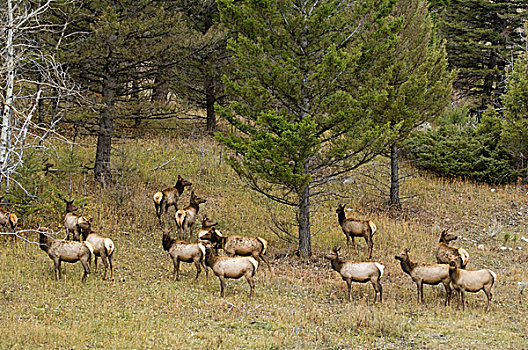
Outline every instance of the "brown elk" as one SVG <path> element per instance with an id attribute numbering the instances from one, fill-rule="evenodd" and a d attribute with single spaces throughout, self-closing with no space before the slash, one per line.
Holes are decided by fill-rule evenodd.
<path id="1" fill-rule="evenodd" d="M 358 220 L 351 218 L 346 218 L 345 209 L 345 205 L 339 205 L 335 212 L 338 214 L 338 221 L 347 239 L 347 248 L 349 248 L 349 242 L 351 237 L 355 252 L 358 253 L 357 247 L 355 241 L 355 237 L 363 237 L 366 241 L 368 252 L 368 258 L 370 259 L 372 255 L 373 245 L 373 237 L 377 229 L 376 225 L 370 220 Z"/>
<path id="2" fill-rule="evenodd" d="M 206 247 L 205 260 L 205 264 L 211 268 L 220 281 L 221 289 L 221 296 L 225 297 L 225 278 L 237 279 L 243 276 L 245 277 L 250 287 L 250 298 L 253 297 L 255 285 L 253 278 L 258 268 L 258 262 L 252 257 L 237 257 L 217 256 L 210 247 Z"/>
<path id="3" fill-rule="evenodd" d="M 464 291 L 475 293 L 481 290 L 485 291 L 488 301 L 485 310 L 488 311 L 491 304 L 492 296 L 491 289 L 497 276 L 494 272 L 489 269 L 484 269 L 473 271 L 458 269 L 456 260 L 452 260 L 449 265 L 449 275 L 454 289 L 460 292 L 463 311 L 465 307 Z"/>
<path id="4" fill-rule="evenodd" d="M 449 264 L 451 260 L 455 260 L 458 268 L 466 269 L 465 268 L 468 262 L 469 256 L 468 252 L 462 248 L 456 248 L 448 245 L 449 242 L 457 239 L 459 236 L 449 233 L 446 229 L 441 233 L 440 237 L 436 252 L 436 259 L 439 264 Z"/>
<path id="5" fill-rule="evenodd" d="M 161 226 L 161 217 L 167 212 L 169 207 L 174 206 L 177 211 L 177 202 L 179 198 L 183 193 L 186 186 L 190 186 L 193 184 L 186 180 L 179 175 L 175 186 L 167 188 L 154 194 L 153 199 L 156 211 L 157 216 Z"/>
<path id="6" fill-rule="evenodd" d="M 85 242 L 69 241 L 55 240 L 43 232 L 47 230 L 42 227 L 39 238 L 40 248 L 47 253 L 54 263 L 55 272 L 55 276 L 58 281 L 61 277 L 61 272 L 60 270 L 62 261 L 70 263 L 74 263 L 80 261 L 84 269 L 84 273 L 82 277 L 82 282 L 85 282 L 90 272 L 91 257 L 93 253 L 94 248 L 91 243 Z"/>
<path id="7" fill-rule="evenodd" d="M 205 203 L 206 200 L 195 195 L 194 191 L 191 192 L 190 202 L 189 206 L 188 206 L 183 209 L 178 210 L 175 215 L 176 226 L 177 226 L 179 236 L 184 238 L 191 239 L 192 235 L 192 229 L 196 221 L 197 214 L 199 210 L 199 205 Z"/>
<path id="8" fill-rule="evenodd" d="M 9 229 L 10 231 L 14 231 L 18 223 L 18 219 L 17 215 L 11 212 L 9 212 L 1 208 L 0 209 L 0 225 L 5 229 Z"/>
<path id="9" fill-rule="evenodd" d="M 94 254 L 95 258 L 95 269 L 97 272 L 97 258 L 101 257 L 105 270 L 103 280 L 107 280 L 107 276 L 108 266 L 110 269 L 110 280 L 113 281 L 114 280 L 113 271 L 113 255 L 115 251 L 115 246 L 113 241 L 109 238 L 103 236 L 96 233 L 91 230 L 91 225 L 86 223 L 80 223 L 79 226 L 81 230 L 82 237 L 84 241 L 90 243 L 94 248 L 92 253 Z"/>
<path id="10" fill-rule="evenodd" d="M 78 208 L 73 205 L 74 200 L 70 201 L 62 198 L 66 205 L 66 211 L 65 209 L 66 214 L 64 220 L 64 225 L 66 229 L 67 233 L 67 239 L 70 239 L 70 232 L 73 232 L 72 236 L 74 241 L 79 241 L 81 236 L 81 229 L 79 224 L 88 225 L 92 224 L 86 217 L 78 215 L 74 213 Z"/>
<path id="11" fill-rule="evenodd" d="M 352 282 L 357 282 L 364 283 L 370 281 L 375 291 L 374 303 L 376 303 L 378 292 L 380 296 L 380 303 L 382 303 L 382 286 L 380 280 L 383 275 L 384 267 L 382 264 L 375 262 L 354 262 L 349 260 L 345 260 L 339 257 L 339 252 L 340 248 L 335 247 L 331 253 L 325 256 L 325 258 L 331 261 L 332 268 L 340 274 L 342 278 L 347 284 L 347 300 L 351 302 L 351 286 Z"/>
<path id="12" fill-rule="evenodd" d="M 188 263 L 194 263 L 197 271 L 195 279 L 196 280 L 201 272 L 201 267 L 205 268 L 206 280 L 208 280 L 208 271 L 205 265 L 204 258 L 205 260 L 205 246 L 201 243 L 194 243 L 181 241 L 171 238 L 170 231 L 164 229 L 162 239 L 162 245 L 164 250 L 168 252 L 173 261 L 174 268 L 173 275 L 173 279 L 179 281 L 180 279 L 179 266 L 181 261 Z"/>
<path id="13" fill-rule="evenodd" d="M 252 256 L 255 260 L 260 261 L 261 258 L 265 263 L 270 271 L 270 265 L 264 255 L 266 254 L 268 244 L 266 240 L 260 237 L 250 237 L 234 235 L 224 236 L 217 230 L 211 227 L 208 229 L 204 229 L 203 224 L 199 234 L 199 240 L 213 242 L 216 252 L 219 249 L 223 249 L 226 255 L 231 256 L 237 255 L 242 256 Z M 207 223 L 211 224 L 212 222 L 203 220 Z"/>
<path id="14" fill-rule="evenodd" d="M 408 254 L 411 249 L 406 249 L 402 252 L 394 257 L 399 260 L 403 271 L 409 275 L 416 284 L 417 288 L 417 299 L 418 303 L 423 303 L 423 284 L 437 285 L 441 282 L 443 284 L 446 292 L 446 297 L 444 305 L 448 305 L 451 294 L 449 271 L 449 266 L 446 264 L 431 264 L 419 263 L 411 261 Z"/>

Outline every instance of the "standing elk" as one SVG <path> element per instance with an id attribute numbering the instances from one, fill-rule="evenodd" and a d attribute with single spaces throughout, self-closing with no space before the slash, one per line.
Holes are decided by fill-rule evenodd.
<path id="1" fill-rule="evenodd" d="M 47 253 L 54 263 L 56 281 L 61 278 L 61 272 L 60 270 L 62 261 L 70 263 L 74 263 L 80 261 L 84 269 L 84 273 L 82 277 L 82 282 L 85 282 L 90 272 L 91 257 L 94 250 L 92 243 L 86 242 L 68 241 L 56 240 L 50 237 L 45 233 L 46 229 L 42 227 L 39 239 L 40 248 Z"/>
<path id="2" fill-rule="evenodd" d="M 197 214 L 199 210 L 199 205 L 205 203 L 206 200 L 195 195 L 194 191 L 191 192 L 190 202 L 189 206 L 188 206 L 183 209 L 178 210 L 175 215 L 176 226 L 177 226 L 179 236 L 184 238 L 191 239 L 192 235 L 192 230 L 196 221 Z"/>
<path id="3" fill-rule="evenodd" d="M 208 280 L 208 271 L 205 265 L 204 258 L 205 260 L 205 246 L 201 243 L 192 243 L 178 240 L 171 238 L 170 231 L 164 229 L 162 239 L 162 245 L 164 250 L 168 252 L 173 261 L 174 268 L 173 275 L 173 280 L 180 280 L 179 266 L 181 261 L 188 263 L 194 263 L 197 271 L 195 279 L 198 279 L 202 266 L 205 270 L 206 276 L 206 280 Z"/>
<path id="4" fill-rule="evenodd" d="M 254 276 L 258 267 L 258 262 L 252 257 L 236 257 L 220 256 L 216 255 L 210 247 L 206 247 L 205 260 L 205 264 L 211 268 L 220 281 L 221 289 L 221 296 L 225 298 L 225 278 L 237 279 L 243 276 L 245 277 L 250 287 L 250 299 L 253 297 L 255 285 L 254 280 Z"/>
<path id="5" fill-rule="evenodd" d="M 347 250 L 349 247 L 349 242 L 351 237 L 356 254 L 358 251 L 355 241 L 355 237 L 363 237 L 366 241 L 368 252 L 368 259 L 370 259 L 372 255 L 373 245 L 373 237 L 377 229 L 377 228 L 373 221 L 369 220 L 358 220 L 351 218 L 346 218 L 345 209 L 345 205 L 339 204 L 336 212 L 338 215 L 338 221 L 347 239 Z"/>
<path id="6" fill-rule="evenodd" d="M 65 209 L 66 214 L 64 220 L 64 225 L 66 229 L 67 233 L 67 239 L 70 239 L 70 232 L 73 232 L 72 236 L 74 241 L 79 241 L 81 236 L 81 229 L 79 225 L 81 224 L 85 226 L 90 225 L 90 221 L 86 217 L 78 215 L 74 213 L 78 208 L 73 205 L 74 200 L 69 201 L 65 199 L 63 199 L 66 205 L 66 211 Z"/>
<path id="7" fill-rule="evenodd" d="M 7 211 L 2 208 L 0 208 L 0 225 L 5 229 L 9 229 L 10 231 L 14 231 L 18 223 L 18 218 L 16 214 Z"/>
<path id="8" fill-rule="evenodd" d="M 260 262 L 260 260 L 264 261 L 270 271 L 270 265 L 264 255 L 266 254 L 268 244 L 266 240 L 260 237 L 250 237 L 235 235 L 224 236 L 217 230 L 212 227 L 208 229 L 204 229 L 203 224 L 199 234 L 199 240 L 204 241 L 208 241 L 214 244 L 215 252 L 219 249 L 223 249 L 226 255 L 231 256 L 237 255 L 242 256 L 251 256 L 256 260 Z"/>
<path id="9" fill-rule="evenodd" d="M 107 276 L 108 266 L 110 269 L 110 280 L 113 281 L 114 280 L 113 271 L 113 255 L 115 251 L 115 246 L 113 241 L 109 238 L 103 236 L 96 233 L 91 230 L 91 225 L 86 223 L 80 223 L 79 226 L 81 230 L 82 237 L 84 241 L 90 243 L 94 248 L 92 253 L 94 254 L 95 258 L 95 269 L 97 272 L 97 258 L 101 257 L 105 270 L 103 280 L 107 280 Z"/>
<path id="10" fill-rule="evenodd" d="M 186 186 L 190 186 L 193 184 L 186 180 L 179 175 L 175 186 L 167 188 L 161 191 L 157 192 L 153 195 L 153 200 L 155 207 L 157 216 L 161 226 L 161 217 L 167 212 L 169 207 L 174 206 L 177 211 L 177 202 L 179 198 L 183 193 Z"/>
<path id="11" fill-rule="evenodd" d="M 449 266 L 446 264 L 431 264 L 419 263 L 411 261 L 408 254 L 411 249 L 406 249 L 402 252 L 394 257 L 399 260 L 403 271 L 409 275 L 416 284 L 417 288 L 417 299 L 418 303 L 424 303 L 423 292 L 423 284 L 436 285 L 443 283 L 446 293 L 446 297 L 444 305 L 448 305 L 451 294 L 449 271 Z"/>
<path id="12" fill-rule="evenodd" d="M 455 260 L 452 260 L 449 265 L 449 275 L 454 289 L 460 292 L 462 307 L 465 311 L 465 303 L 464 292 L 470 292 L 475 293 L 481 290 L 485 291 L 488 301 L 485 310 L 487 312 L 491 304 L 492 296 L 491 289 L 497 276 L 491 269 L 484 269 L 472 271 L 461 269 L 459 269 Z"/>
<path id="13" fill-rule="evenodd" d="M 459 236 L 449 233 L 446 229 L 441 233 L 436 252 L 436 259 L 439 264 L 449 264 L 453 259 L 457 264 L 457 268 L 465 269 L 468 262 L 469 257 L 469 253 L 465 249 L 461 248 L 456 248 L 448 245 L 449 242 L 457 239 Z"/>
<path id="14" fill-rule="evenodd" d="M 384 267 L 382 264 L 375 262 L 354 262 L 349 260 L 345 260 L 339 257 L 339 252 L 340 248 L 335 247 L 331 253 L 325 256 L 326 259 L 330 260 L 332 268 L 340 274 L 342 278 L 347 284 L 347 300 L 351 302 L 351 286 L 352 282 L 357 282 L 364 283 L 370 281 L 375 291 L 374 303 L 376 304 L 378 292 L 380 296 L 380 303 L 382 303 L 382 286 L 380 280 L 383 275 Z"/>

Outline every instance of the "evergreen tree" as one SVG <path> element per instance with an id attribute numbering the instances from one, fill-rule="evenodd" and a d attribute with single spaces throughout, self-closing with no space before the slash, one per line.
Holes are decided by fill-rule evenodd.
<path id="1" fill-rule="evenodd" d="M 453 75 L 447 70 L 447 59 L 444 45 L 433 35 L 433 28 L 425 0 L 400 0 L 397 5 L 394 14 L 403 21 L 403 28 L 391 48 L 387 50 L 384 59 L 380 61 L 382 71 L 379 75 L 379 86 L 384 88 L 385 93 L 382 100 L 377 101 L 375 116 L 382 122 L 389 122 L 397 134 L 396 138 L 390 146 L 391 171 L 390 194 L 390 205 L 400 207 L 399 182 L 399 161 L 398 157 L 400 145 L 417 126 L 441 114 L 443 109 L 449 104 Z"/>
<path id="2" fill-rule="evenodd" d="M 217 106 L 219 113 L 238 131 L 218 136 L 234 153 L 230 163 L 236 171 L 253 189 L 277 202 L 296 208 L 296 222 L 298 227 L 299 253 L 304 256 L 311 256 L 310 209 L 313 198 L 321 193 L 321 186 L 340 175 L 344 174 L 373 158 L 390 138 L 389 129 L 374 122 L 369 105 L 382 97 L 369 72 L 377 58 L 382 56 L 392 36 L 392 23 L 385 20 L 391 9 L 390 1 L 372 0 L 363 2 L 332 0 L 322 2 L 311 0 L 246 1 L 239 3 L 232 0 L 222 0 L 219 4 L 220 11 L 227 26 L 234 35 L 227 45 L 234 55 L 231 75 L 224 80 L 226 91 L 232 102 L 225 108 Z"/>
<path id="3" fill-rule="evenodd" d="M 68 47 L 63 56 L 75 78 L 97 98 L 99 110 L 97 150 L 94 169 L 95 178 L 102 182 L 109 180 L 111 176 L 110 162 L 115 118 L 119 115 L 130 113 L 130 109 L 136 110 L 133 104 L 140 101 L 152 87 L 151 83 L 159 73 L 159 57 L 178 56 L 176 52 L 184 32 L 178 17 L 163 1 L 141 0 L 96 0 L 87 2 L 74 3 L 75 8 L 61 9 L 56 16 L 68 17 L 69 35 L 61 40 L 70 40 Z M 82 32 L 82 36 L 74 35 Z"/>
<path id="4" fill-rule="evenodd" d="M 522 38 L 517 34 L 523 23 L 528 17 L 528 3 L 524 0 L 500 0 L 496 1 L 482 0 L 451 0 L 439 13 L 441 18 L 440 29 L 441 34 L 447 41 L 447 49 L 450 65 L 458 70 L 458 76 L 454 85 L 458 98 L 468 103 L 474 108 L 483 111 L 489 106 L 497 107 L 500 103 L 498 98 L 504 91 L 505 70 L 511 58 L 517 56 L 518 44 Z"/>
<path id="5" fill-rule="evenodd" d="M 513 168 L 524 173 L 524 181 L 528 180 L 528 175 L 526 171 L 528 164 L 527 160 L 528 156 L 528 52 L 522 55 L 515 63 L 513 71 L 507 82 L 507 90 L 503 97 L 504 108 L 503 112 L 506 120 L 506 124 L 504 132 L 502 136 L 503 143 L 506 148 L 511 159 Z"/>

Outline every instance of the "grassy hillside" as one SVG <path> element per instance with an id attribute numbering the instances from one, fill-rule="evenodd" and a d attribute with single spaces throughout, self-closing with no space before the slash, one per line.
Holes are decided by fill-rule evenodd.
<path id="1" fill-rule="evenodd" d="M 304 262 L 293 256 L 296 247 L 279 239 L 268 228 L 268 210 L 280 211 L 283 216 L 293 215 L 249 191 L 225 163 L 225 154 L 217 144 L 191 131 L 186 137 L 151 135 L 120 140 L 115 146 L 116 183 L 100 190 L 93 182 L 90 174 L 71 173 L 72 197 L 88 196 L 83 214 L 92 217 L 96 230 L 112 238 L 116 244 L 114 282 L 102 281 L 102 269 L 91 274 L 86 284 L 81 283 L 82 268 L 80 264 L 63 264 L 64 278 L 58 282 L 53 279 L 52 261 L 35 245 L 2 240 L 0 250 L 0 328 L 5 330 L 0 340 L 0 348 L 95 348 L 116 349 L 205 348 L 339 348 L 370 349 L 527 348 L 526 324 L 528 297 L 520 295 L 516 282 L 527 281 L 528 244 L 520 238 L 527 237 L 528 189 L 523 186 L 492 187 L 457 181 L 447 181 L 419 174 L 407 180 L 403 187 L 404 193 L 414 196 L 405 203 L 403 212 L 387 211 L 375 188 L 366 184 L 363 176 L 356 174 L 346 184 L 334 182 L 328 190 L 340 195 L 314 208 L 313 233 L 314 257 Z M 194 191 L 208 200 L 198 213 L 216 219 L 223 233 L 259 235 L 270 241 L 271 273 L 262 268 L 256 276 L 256 297 L 249 301 L 249 287 L 244 279 L 229 281 L 225 298 L 220 298 L 218 279 L 212 273 L 207 283 L 203 274 L 194 282 L 195 267 L 190 264 L 182 264 L 182 279 L 178 282 L 171 281 L 172 263 L 161 246 L 161 233 L 151 199 L 154 192 L 175 183 L 178 173 L 193 182 Z M 463 247 L 471 254 L 468 269 L 490 268 L 498 274 L 490 313 L 484 313 L 485 294 L 467 294 L 467 311 L 457 309 L 457 302 L 444 308 L 442 288 L 424 287 L 425 305 L 416 305 L 416 289 L 410 278 L 402 272 L 393 255 L 410 246 L 412 259 L 432 263 L 439 234 L 444 227 L 460 235 L 454 245 Z M 372 304 L 373 290 L 370 284 L 353 284 L 351 304 L 345 301 L 345 284 L 322 257 L 335 244 L 345 245 L 346 240 L 338 225 L 335 211 L 338 202 L 345 202 L 354 209 L 349 215 L 373 219 L 379 228 L 374 240 L 373 260 L 386 265 L 383 283 L 384 303 Z M 62 229 L 63 204 L 55 199 L 50 206 L 24 219 L 25 228 L 39 225 Z M 91 164 L 95 153 L 94 138 L 84 137 L 73 153 L 80 163 Z M 55 174 L 54 185 L 68 195 L 70 172 Z M 62 169 L 71 148 L 58 143 L 54 163 Z M 346 254 L 352 259 L 365 260 L 365 242 L 358 239 L 360 252 Z M 374 165 L 362 169 L 372 178 L 381 176 Z M 187 204 L 190 192 L 186 191 L 180 204 Z"/>

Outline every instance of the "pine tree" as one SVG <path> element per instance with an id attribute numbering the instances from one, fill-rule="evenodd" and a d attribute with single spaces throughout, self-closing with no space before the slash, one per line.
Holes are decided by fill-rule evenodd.
<path id="1" fill-rule="evenodd" d="M 383 88 L 385 92 L 383 100 L 377 101 L 375 116 L 382 122 L 389 122 L 398 136 L 390 146 L 391 171 L 390 194 L 390 205 L 400 207 L 399 182 L 400 178 L 398 157 L 400 145 L 416 127 L 440 114 L 450 101 L 451 87 L 453 76 L 447 68 L 447 56 L 443 44 L 434 36 L 432 22 L 430 18 L 425 0 L 400 0 L 397 5 L 394 14 L 403 21 L 403 28 L 391 48 L 387 50 L 384 59 L 380 62 L 382 71 L 379 75 L 379 86 Z"/>
<path id="2" fill-rule="evenodd" d="M 97 135 L 97 150 L 94 171 L 95 178 L 102 183 L 111 179 L 111 153 L 115 119 L 118 115 L 131 114 L 130 110 L 136 111 L 135 103 L 141 103 L 141 99 L 148 95 L 143 92 L 152 90 L 152 83 L 159 71 L 159 57 L 178 57 L 177 53 L 184 31 L 177 15 L 165 6 L 163 1 L 137 0 L 114 1 L 110 0 L 96 0 L 82 3 L 75 2 L 69 7 L 57 12 L 57 16 L 67 17 L 69 32 L 62 40 L 68 40 L 68 50 L 63 52 L 63 59 L 76 79 L 95 96 L 99 109 L 99 115 Z"/>
<path id="3" fill-rule="evenodd" d="M 504 110 L 504 114 L 506 121 L 506 126 L 502 136 L 503 142 L 511 158 L 513 168 L 524 173 L 523 177 L 525 181 L 528 180 L 528 174 L 525 169 L 528 169 L 528 70 L 528 51 L 518 58 L 514 65 L 514 69 L 511 75 L 508 79 L 506 92 L 503 96 Z"/>
<path id="4" fill-rule="evenodd" d="M 232 102 L 225 108 L 217 106 L 219 112 L 237 131 L 219 136 L 220 140 L 234 152 L 231 164 L 238 174 L 256 191 L 277 202 L 296 208 L 296 223 L 298 227 L 299 253 L 304 256 L 311 256 L 310 210 L 314 197 L 322 193 L 321 187 L 329 181 L 356 168 L 376 155 L 390 137 L 387 127 L 375 123 L 369 104 L 381 97 L 369 71 L 378 57 L 382 56 L 388 42 L 393 39 L 393 23 L 385 20 L 391 9 L 390 1 L 335 1 L 293 0 L 263 1 L 251 0 L 240 3 L 224 0 L 218 4 L 227 27 L 235 34 L 227 45 L 234 55 L 231 75 L 224 80 L 226 91 Z"/>
<path id="5" fill-rule="evenodd" d="M 458 76 L 454 85 L 458 98 L 482 112 L 489 106 L 499 107 L 500 103 L 499 97 L 504 91 L 505 70 L 512 58 L 518 54 L 518 45 L 521 39 L 518 32 L 528 17 L 528 3 L 524 0 L 493 1 L 485 0 L 452 0 L 441 9 L 438 14 L 441 19 L 440 28 L 440 33 L 447 41 L 447 49 L 450 66 L 458 69 Z"/>

